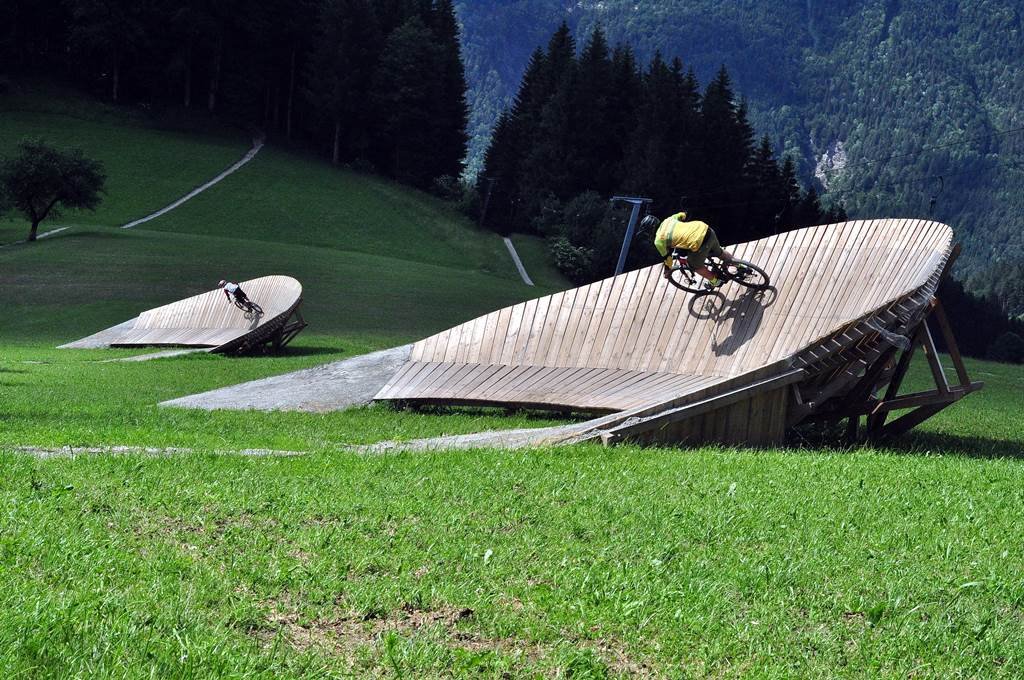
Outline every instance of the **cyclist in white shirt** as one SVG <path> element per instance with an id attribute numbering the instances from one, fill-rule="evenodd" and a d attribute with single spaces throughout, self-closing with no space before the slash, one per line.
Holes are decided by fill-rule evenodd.
<path id="1" fill-rule="evenodd" d="M 229 281 L 221 280 L 218 285 L 224 292 L 228 300 L 244 304 L 249 302 L 249 298 L 241 288 L 239 284 Z"/>

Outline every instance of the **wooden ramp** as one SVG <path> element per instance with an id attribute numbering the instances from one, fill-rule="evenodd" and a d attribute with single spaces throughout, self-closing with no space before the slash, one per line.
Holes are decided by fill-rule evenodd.
<path id="1" fill-rule="evenodd" d="M 279 348 L 289 342 L 306 325 L 299 312 L 302 288 L 296 279 L 275 274 L 239 283 L 249 298 L 263 308 L 263 315 L 247 319 L 245 313 L 227 300 L 222 290 L 217 289 L 144 312 L 137 318 L 70 344 L 64 348 L 163 346 L 209 348 L 218 353 L 243 353 L 269 344 Z"/>
<path id="2" fill-rule="evenodd" d="M 469 404 L 537 407 L 618 415 L 600 420 L 600 436 L 606 441 L 711 441 L 763 444 L 781 441 L 787 427 L 810 417 L 847 418 L 856 423 L 864 415 L 873 433 L 895 433 L 901 426 L 884 424 L 888 409 L 876 395 L 883 387 L 897 386 L 887 398 L 895 398 L 909 355 L 922 343 L 932 358 L 935 352 L 925 318 L 935 309 L 934 292 L 955 256 L 950 227 L 936 222 L 906 219 L 853 221 L 802 229 L 732 247 L 735 256 L 760 264 L 771 274 L 773 289 L 753 292 L 732 283 L 713 294 L 695 295 L 677 289 L 661 277 L 661 264 L 502 309 L 415 343 L 410 359 L 375 398 L 420 403 Z M 954 352 L 961 384 L 952 389 L 937 372 L 937 389 L 910 404 L 934 412 L 974 389 Z"/>

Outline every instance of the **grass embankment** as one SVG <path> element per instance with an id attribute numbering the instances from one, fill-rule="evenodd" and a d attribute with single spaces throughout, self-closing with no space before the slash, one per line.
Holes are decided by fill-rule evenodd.
<path id="1" fill-rule="evenodd" d="M 937 417 L 896 450 L 658 450 L 582 447 L 544 451 L 371 455 L 324 451 L 292 458 L 251 458 L 194 453 L 170 457 L 89 455 L 45 460 L 1 453 L 0 499 L 6 516 L 0 538 L 0 665 L 16 673 L 33 669 L 92 675 L 250 674 L 263 677 L 338 674 L 614 674 L 650 669 L 667 675 L 833 676 L 838 673 L 896 676 L 1013 675 L 1024 659 L 1024 555 L 1017 530 L 1024 517 L 1024 468 L 1011 455 L 1021 453 L 1024 373 L 1019 369 L 971 361 L 970 370 L 988 381 L 987 389 Z M 86 363 L 71 352 L 62 364 L 3 363 L 5 392 L 19 395 L 4 419 L 6 443 L 49 440 L 195 444 L 210 450 L 240 444 L 295 448 L 461 428 L 467 416 L 387 415 L 368 410 L 328 416 L 260 414 L 206 416 L 123 404 L 125 392 L 147 401 L 221 381 L 225 365 L 239 379 L 247 362 L 170 359 L 135 365 Z"/>
<path id="2" fill-rule="evenodd" d="M 42 229 L 71 224 L 76 226 L 43 242 L 0 249 L 0 302 L 17 321 L 0 328 L 0 342 L 68 341 L 137 315 L 140 311 L 209 289 L 221 277 L 243 279 L 272 273 L 291 274 L 304 283 L 305 312 L 314 332 L 394 341 L 416 339 L 483 312 L 561 287 L 562 281 L 540 249 L 525 265 L 549 287 L 523 286 L 499 237 L 479 230 L 450 206 L 430 196 L 378 178 L 338 169 L 312 158 L 267 147 L 245 168 L 171 213 L 127 232 L 113 227 L 159 208 L 221 171 L 243 154 L 248 144 L 230 136 L 182 134 L 145 128 L 136 116 L 117 117 L 124 112 L 75 99 L 14 98 L 0 107 L 0 154 L 25 136 L 38 135 L 64 146 L 78 146 L 106 163 L 109 191 L 97 213 L 72 213 Z M 27 224 L 14 218 L 0 228 L 5 243 L 25 238 Z"/>

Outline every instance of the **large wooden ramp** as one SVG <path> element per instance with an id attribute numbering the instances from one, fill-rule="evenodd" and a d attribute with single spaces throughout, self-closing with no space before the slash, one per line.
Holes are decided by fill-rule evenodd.
<path id="1" fill-rule="evenodd" d="M 271 275 L 239 283 L 246 294 L 264 310 L 261 316 L 248 315 L 227 300 L 222 290 L 217 289 L 144 312 L 134 319 L 62 347 L 75 348 L 105 346 L 114 347 L 163 346 L 209 348 L 215 352 L 230 353 L 250 350 L 269 343 L 279 346 L 286 344 L 306 325 L 299 314 L 302 290 L 301 284 L 291 276 Z"/>
<path id="2" fill-rule="evenodd" d="M 409 361 L 378 394 L 376 399 L 428 403 L 528 406 L 620 415 L 600 422 L 605 441 L 628 439 L 671 441 L 690 440 L 765 443 L 779 441 L 788 424 L 829 411 L 855 390 L 863 403 L 896 375 L 896 355 L 921 340 L 920 328 L 933 306 L 934 293 L 953 256 L 952 232 L 947 225 L 912 218 L 846 222 L 802 229 L 732 247 L 735 256 L 761 264 L 772 276 L 773 289 L 755 293 L 732 283 L 714 294 L 696 295 L 681 291 L 661 277 L 661 264 L 499 310 L 416 343 Z M 977 387 L 966 383 L 956 398 Z"/>

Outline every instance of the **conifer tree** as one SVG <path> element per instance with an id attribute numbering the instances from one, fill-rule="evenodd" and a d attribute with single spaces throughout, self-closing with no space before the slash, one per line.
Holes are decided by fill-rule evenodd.
<path id="1" fill-rule="evenodd" d="M 436 149 L 434 177 L 445 175 L 456 177 L 462 175 L 469 139 L 467 132 L 469 113 L 466 99 L 467 85 L 461 52 L 459 29 L 452 0 L 438 0 L 433 10 L 432 30 L 437 44 L 441 50 L 436 98 L 433 126 L 436 138 Z"/>
<path id="2" fill-rule="evenodd" d="M 377 161 L 387 174 L 400 180 L 421 187 L 427 187 L 436 176 L 435 156 L 436 152 L 433 113 L 443 55 L 441 48 L 433 41 L 433 35 L 421 18 L 414 14 L 389 36 L 381 54 L 375 78 L 372 98 L 377 121 Z"/>
<path id="3" fill-rule="evenodd" d="M 588 190 L 592 190 L 604 195 L 611 193 L 616 186 L 616 171 L 620 163 L 623 146 L 613 125 L 611 105 L 614 96 L 611 59 L 607 42 L 603 31 L 599 25 L 592 33 L 583 49 L 578 62 L 576 78 L 571 96 L 573 103 L 571 109 L 573 116 L 570 141 L 575 157 L 575 164 L 570 170 L 575 181 L 570 191 L 574 195 Z"/>
<path id="4" fill-rule="evenodd" d="M 371 0 L 324 0 L 318 22 L 319 30 L 315 37 L 305 73 L 305 95 L 315 108 L 317 116 L 327 128 L 332 160 L 335 164 L 346 158 L 366 157 L 370 146 L 372 113 L 367 106 L 371 85 L 371 78 L 376 61 L 379 37 Z"/>

